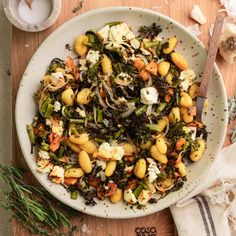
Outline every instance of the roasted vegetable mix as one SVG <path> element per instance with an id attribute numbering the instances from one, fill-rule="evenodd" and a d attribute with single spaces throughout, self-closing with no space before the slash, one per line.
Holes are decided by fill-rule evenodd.
<path id="1" fill-rule="evenodd" d="M 82 195 L 87 205 L 96 205 L 96 198 L 102 200 L 108 197 L 112 203 L 117 203 L 123 200 L 127 203 L 143 206 L 149 202 L 155 203 L 156 193 L 164 194 L 177 190 L 182 187 L 187 175 L 186 163 L 198 161 L 202 156 L 205 150 L 207 133 L 205 129 L 205 125 L 195 120 L 196 110 L 195 102 L 199 89 L 194 71 L 190 69 L 187 60 L 180 54 L 174 50 L 179 40 L 175 37 L 171 37 L 165 41 L 157 35 L 163 30 L 154 23 L 150 26 L 141 26 L 136 36 L 127 24 L 120 22 L 113 22 L 106 25 L 98 31 L 89 30 L 83 35 L 78 36 L 74 41 L 74 50 L 78 57 L 73 58 L 69 56 L 64 60 L 56 58 L 52 60 L 41 82 L 41 87 L 35 94 L 38 111 L 31 125 L 27 125 L 30 141 L 36 152 L 36 159 L 39 172 L 46 173 L 52 182 L 63 185 L 71 194 L 72 200 Z"/>

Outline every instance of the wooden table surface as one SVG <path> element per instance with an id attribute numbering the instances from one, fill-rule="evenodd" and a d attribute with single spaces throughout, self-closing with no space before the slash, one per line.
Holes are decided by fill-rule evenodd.
<path id="1" fill-rule="evenodd" d="M 14 113 L 16 95 L 21 78 L 28 63 L 34 52 L 45 38 L 60 25 L 67 20 L 80 14 L 93 9 L 112 6 L 134 6 L 146 8 L 165 14 L 180 22 L 185 26 L 194 24 L 195 22 L 189 18 L 189 13 L 194 4 L 198 4 L 201 8 L 203 12 L 207 17 L 207 23 L 200 27 L 201 32 L 200 40 L 207 46 L 209 38 L 209 26 L 214 22 L 217 12 L 220 8 L 217 0 L 142 0 L 85 0 L 82 9 L 76 13 L 72 13 L 73 9 L 80 5 L 80 0 L 62 0 L 62 4 L 61 13 L 58 19 L 54 25 L 46 31 L 37 33 L 30 33 L 24 32 L 14 27 L 12 29 L 12 49 L 11 51 L 12 59 L 13 111 Z M 72 221 L 79 226 L 84 223 L 90 228 L 90 235 L 95 236 L 109 236 L 107 235 L 117 236 L 130 235 L 128 236 L 136 235 L 135 230 L 136 227 L 156 227 L 157 236 L 167 236 L 178 235 L 169 208 L 148 216 L 134 219 L 124 220 L 111 220 L 98 218 L 86 215 L 83 215 L 83 219 L 82 223 L 80 218 Z M 230 65 L 225 62 L 218 55 L 217 62 L 223 77 L 228 96 L 236 95 L 236 65 Z M 21 152 L 17 138 L 15 127 L 13 127 L 13 164 L 22 167 L 27 168 L 25 161 Z M 25 236 L 32 235 L 14 221 L 13 226 L 13 236 Z M 30 172 L 28 172 L 26 178 L 29 183 L 33 184 L 37 184 L 37 182 Z M 87 233 L 79 232 L 75 235 L 85 235 Z M 228 136 L 226 138 L 225 145 L 229 144 Z"/>

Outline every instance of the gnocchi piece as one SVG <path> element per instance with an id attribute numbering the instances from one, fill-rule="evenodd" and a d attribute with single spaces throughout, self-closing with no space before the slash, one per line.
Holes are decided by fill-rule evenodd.
<path id="1" fill-rule="evenodd" d="M 165 76 L 168 72 L 170 68 L 170 63 L 165 61 L 163 61 L 159 63 L 158 68 L 158 72 L 161 76 Z"/>
<path id="2" fill-rule="evenodd" d="M 80 168 L 71 168 L 67 170 L 66 169 L 64 176 L 64 177 L 69 178 L 79 178 L 83 176 L 84 175 L 84 171 Z"/>
<path id="3" fill-rule="evenodd" d="M 185 164 L 183 162 L 179 162 L 179 163 L 174 166 L 178 169 L 178 170 L 180 174 L 182 177 L 186 176 L 187 172 L 187 168 Z"/>
<path id="4" fill-rule="evenodd" d="M 206 144 L 204 139 L 198 138 L 200 139 L 196 139 L 195 144 L 191 150 L 190 157 L 191 160 L 193 161 L 197 161 L 201 159 L 206 147 Z"/>
<path id="5" fill-rule="evenodd" d="M 172 60 L 175 65 L 182 70 L 184 70 L 188 69 L 188 64 L 185 58 L 180 54 L 176 52 L 172 52 L 171 55 Z"/>
<path id="6" fill-rule="evenodd" d="M 174 183 L 174 179 L 170 178 L 166 178 L 165 180 L 161 182 L 162 184 L 166 189 L 171 187 Z"/>
<path id="7" fill-rule="evenodd" d="M 163 48 L 163 53 L 168 54 L 172 52 L 175 48 L 177 44 L 178 41 L 176 37 L 173 37 L 169 38 L 167 42 L 168 42 L 168 47 L 167 48 Z"/>
<path id="8" fill-rule="evenodd" d="M 74 48 L 77 53 L 81 56 L 83 56 L 87 53 L 88 49 L 87 45 L 86 45 L 89 41 L 89 40 L 88 36 L 84 35 L 80 35 L 82 36 L 79 36 L 75 39 Z"/>
<path id="9" fill-rule="evenodd" d="M 86 133 L 82 133 L 84 134 L 76 135 L 72 135 L 69 137 L 69 141 L 75 144 L 81 145 L 84 144 L 89 141 L 89 135 Z"/>
<path id="10" fill-rule="evenodd" d="M 189 89 L 189 95 L 192 99 L 196 99 L 196 98 L 198 95 L 200 88 L 200 86 L 196 83 L 195 83 L 191 85 Z"/>
<path id="11" fill-rule="evenodd" d="M 85 173 L 90 173 L 92 170 L 92 164 L 88 155 L 85 151 L 81 151 L 78 156 L 78 161 L 82 169 Z"/>
<path id="12" fill-rule="evenodd" d="M 110 59 L 107 55 L 103 54 L 102 57 L 101 62 L 102 70 L 104 74 L 110 76 L 112 73 L 113 72 L 111 60 Z"/>
<path id="13" fill-rule="evenodd" d="M 69 89 L 64 90 L 61 95 L 61 98 L 64 103 L 69 106 L 72 106 L 74 102 L 74 93 L 72 89 L 71 88 L 67 88 Z"/>
<path id="14" fill-rule="evenodd" d="M 123 193 L 122 189 L 116 189 L 116 190 L 114 194 L 110 196 L 110 201 L 113 203 L 117 203 L 121 201 L 122 199 Z"/>
<path id="15" fill-rule="evenodd" d="M 169 85 L 172 85 L 173 74 L 172 73 L 168 73 L 166 76 L 166 78 L 165 78 Z"/>
<path id="16" fill-rule="evenodd" d="M 163 164 L 166 164 L 168 161 L 167 156 L 164 154 L 159 153 L 158 149 L 157 149 L 156 145 L 153 145 L 150 150 L 150 153 L 153 158 Z"/>
<path id="17" fill-rule="evenodd" d="M 159 120 L 157 124 L 157 128 L 158 132 L 162 132 L 165 128 L 169 122 L 169 119 L 167 117 L 163 117 L 163 118 Z"/>
<path id="18" fill-rule="evenodd" d="M 174 124 L 180 121 L 181 119 L 180 112 L 180 108 L 178 107 L 173 107 L 170 113 L 169 114 L 169 121 L 170 123 L 174 123 Z"/>
<path id="19" fill-rule="evenodd" d="M 143 142 L 140 144 L 140 148 L 143 149 L 150 149 L 151 145 L 152 147 L 152 143 L 149 139 L 147 142 Z"/>
<path id="20" fill-rule="evenodd" d="M 164 138 L 161 136 L 159 137 L 158 137 L 156 141 L 156 145 L 158 152 L 162 154 L 166 154 L 167 150 L 167 145 Z"/>
<path id="21" fill-rule="evenodd" d="M 81 149 L 89 154 L 93 154 L 96 150 L 97 152 L 97 147 L 95 143 L 93 141 L 89 140 L 89 141 L 81 145 L 78 146 L 81 148 Z"/>
<path id="22" fill-rule="evenodd" d="M 105 172 L 105 176 L 108 177 L 112 176 L 112 175 L 114 172 L 116 168 L 117 162 L 112 160 L 110 161 L 108 161 L 106 167 Z"/>
<path id="23" fill-rule="evenodd" d="M 193 104 L 193 103 L 192 99 L 188 93 L 181 91 L 180 96 L 180 106 L 188 108 L 192 106 Z"/>
<path id="24" fill-rule="evenodd" d="M 80 147 L 76 144 L 73 143 L 68 140 L 66 143 L 67 143 L 68 147 L 72 148 L 70 149 L 77 153 L 80 153 L 81 151 Z"/>
<path id="25" fill-rule="evenodd" d="M 141 179 L 145 177 L 146 169 L 146 160 L 142 158 L 143 159 L 139 159 L 136 163 L 135 165 L 134 172 L 135 176 Z"/>
<path id="26" fill-rule="evenodd" d="M 91 93 L 91 90 L 89 88 L 85 88 L 81 90 L 77 95 L 77 96 L 76 100 L 78 104 L 86 105 L 87 104 L 91 101 L 91 95 L 90 97 Z"/>
<path id="27" fill-rule="evenodd" d="M 184 107 L 181 107 L 180 110 L 181 115 L 184 122 L 187 123 L 191 123 L 193 120 L 193 116 L 190 115 L 188 109 Z"/>

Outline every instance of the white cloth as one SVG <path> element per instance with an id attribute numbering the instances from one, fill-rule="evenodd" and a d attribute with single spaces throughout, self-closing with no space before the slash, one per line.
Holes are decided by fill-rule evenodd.
<path id="1" fill-rule="evenodd" d="M 188 195 L 179 201 L 174 205 L 170 207 L 178 232 L 179 236 L 236 236 L 236 143 L 233 144 L 224 148 L 214 161 L 212 166 L 202 179 L 202 183 Z"/>

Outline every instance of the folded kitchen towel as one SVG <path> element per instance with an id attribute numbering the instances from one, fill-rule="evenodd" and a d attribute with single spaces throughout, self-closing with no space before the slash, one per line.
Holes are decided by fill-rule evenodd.
<path id="1" fill-rule="evenodd" d="M 174 205 L 170 207 L 178 232 L 179 236 L 236 236 L 236 143 L 231 145 L 222 149 L 222 150 L 207 173 L 203 176 L 201 184 L 189 194 Z"/>

